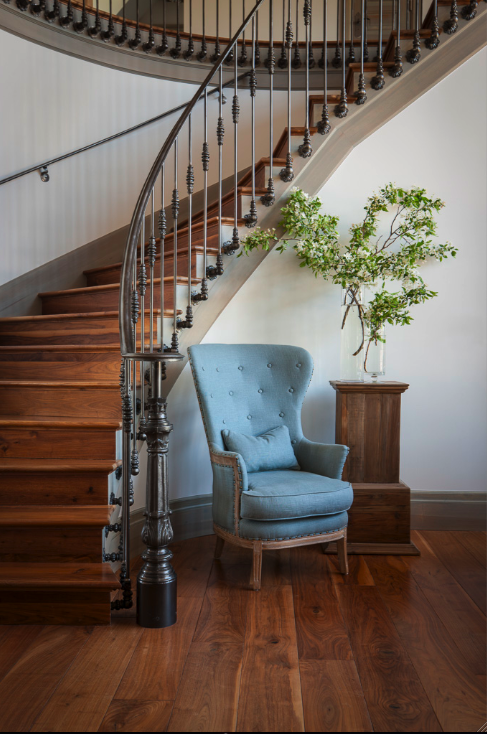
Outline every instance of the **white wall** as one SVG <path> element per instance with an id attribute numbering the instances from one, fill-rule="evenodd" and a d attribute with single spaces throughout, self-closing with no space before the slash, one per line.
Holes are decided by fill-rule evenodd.
<path id="1" fill-rule="evenodd" d="M 325 211 L 340 215 L 340 231 L 345 238 L 350 224 L 361 220 L 366 197 L 390 180 L 405 186 L 420 184 L 447 203 L 439 218 L 439 237 L 455 244 L 460 250 L 456 260 L 426 265 L 423 272 L 428 285 L 439 292 L 438 298 L 414 309 L 414 323 L 408 327 L 390 327 L 387 336 L 387 379 L 410 382 L 410 387 L 403 397 L 401 475 L 413 490 L 474 491 L 485 490 L 486 402 L 485 388 L 486 364 L 486 235 L 485 204 L 487 200 L 486 101 L 487 53 L 485 49 L 357 147 L 326 184 L 321 193 Z M 304 405 L 303 420 L 305 434 L 314 441 L 333 442 L 335 395 L 328 381 L 339 377 L 339 287 L 315 279 L 310 272 L 300 268 L 293 252 L 280 255 L 273 251 L 239 292 L 213 326 L 204 341 L 230 343 L 247 342 L 296 344 L 310 350 L 315 362 L 314 377 Z M 176 498 L 211 492 L 211 472 L 203 429 L 190 373 L 187 367 L 169 397 L 169 417 L 175 425 L 170 447 L 170 494 Z M 468 110 L 468 118 L 458 114 Z"/>

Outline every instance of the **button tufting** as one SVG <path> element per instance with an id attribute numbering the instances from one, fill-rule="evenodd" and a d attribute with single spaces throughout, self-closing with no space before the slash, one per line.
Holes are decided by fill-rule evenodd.
<path id="1" fill-rule="evenodd" d="M 238 368 L 241 372 L 243 370 L 243 366 L 239 366 Z"/>
<path id="2" fill-rule="evenodd" d="M 218 366 L 216 369 L 217 373 L 219 370 Z"/>
<path id="3" fill-rule="evenodd" d="M 297 363 L 296 366 L 298 368 L 300 368 L 301 367 L 301 363 Z"/>
<path id="4" fill-rule="evenodd" d="M 247 418 L 248 419 L 250 420 L 252 417 L 251 415 L 248 415 Z"/>
<path id="5" fill-rule="evenodd" d="M 294 438 L 291 442 L 293 445 L 297 443 L 297 442 Z"/>
<path id="6" fill-rule="evenodd" d="M 224 423 L 222 424 L 225 424 L 225 420 L 221 421 Z"/>
<path id="7" fill-rule="evenodd" d="M 292 393 L 294 392 L 294 388 L 290 387 L 292 388 L 289 388 L 289 392 Z"/>
<path id="8" fill-rule="evenodd" d="M 259 394 L 262 394 L 264 392 L 262 391 L 264 390 L 260 389 L 258 391 Z"/>
<path id="9" fill-rule="evenodd" d="M 268 368 L 271 368 L 273 366 L 271 365 L 273 364 L 269 363 L 267 365 Z"/>
<path id="10" fill-rule="evenodd" d="M 233 396 L 234 392 L 233 394 L 233 391 L 229 391 L 229 395 L 232 396 Z"/>
<path id="11" fill-rule="evenodd" d="M 284 417 L 284 413 L 282 412 L 280 412 L 279 414 L 279 418 L 280 416 L 281 418 Z"/>

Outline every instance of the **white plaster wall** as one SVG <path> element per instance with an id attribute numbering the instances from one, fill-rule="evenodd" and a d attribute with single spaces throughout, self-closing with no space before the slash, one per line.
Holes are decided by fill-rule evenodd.
<path id="1" fill-rule="evenodd" d="M 485 205 L 487 200 L 486 101 L 487 54 L 484 50 L 357 147 L 325 185 L 321 193 L 325 211 L 340 215 L 340 230 L 345 238 L 350 224 L 360 220 L 366 197 L 389 180 L 405 186 L 420 184 L 447 203 L 439 218 L 439 237 L 455 244 L 460 250 L 456 260 L 428 265 L 423 269 L 427 284 L 440 293 L 436 299 L 414 309 L 414 323 L 408 327 L 389 327 L 387 335 L 387 379 L 410 382 L 410 387 L 403 397 L 401 475 L 413 490 L 474 491 L 485 490 L 486 402 L 486 228 Z M 314 441 L 333 442 L 335 395 L 328 381 L 339 377 L 339 289 L 300 268 L 293 252 L 282 255 L 272 252 L 237 294 L 203 341 L 229 343 L 287 343 L 301 346 L 311 351 L 315 364 L 313 380 L 304 405 L 303 420 L 305 434 Z M 172 498 L 211 493 L 211 472 L 206 443 L 190 371 L 186 368 L 169 397 L 169 416 L 175 425 L 170 448 L 170 489 Z M 467 109 L 470 122 L 466 133 L 467 120 L 457 113 Z"/>

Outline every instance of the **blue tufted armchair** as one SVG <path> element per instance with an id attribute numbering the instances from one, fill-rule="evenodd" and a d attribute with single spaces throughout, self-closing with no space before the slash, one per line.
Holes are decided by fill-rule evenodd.
<path id="1" fill-rule="evenodd" d="M 217 541 L 215 557 L 220 557 L 225 541 L 253 549 L 252 588 L 258 591 L 261 582 L 262 550 L 268 548 L 281 548 L 320 543 L 324 550 L 329 542 L 336 541 L 341 572 L 348 573 L 346 546 L 348 511 L 354 498 L 350 483 L 340 480 L 348 451 L 346 446 L 314 443 L 304 438 L 301 423 L 301 409 L 312 374 L 313 365 L 311 356 L 306 350 L 294 346 L 205 344 L 192 346 L 189 350 L 192 371 L 208 442 L 213 473 L 213 520 Z M 297 466 L 291 469 L 274 471 L 249 471 L 240 453 L 226 450 L 222 430 L 256 437 L 279 426 L 287 426 Z"/>

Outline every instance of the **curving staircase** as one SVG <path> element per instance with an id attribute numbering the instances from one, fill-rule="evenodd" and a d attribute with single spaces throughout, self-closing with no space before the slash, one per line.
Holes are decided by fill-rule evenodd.
<path id="1" fill-rule="evenodd" d="M 158 238 L 152 251 L 150 238 L 140 237 L 140 227 L 133 229 L 137 258 L 128 246 L 124 261 L 85 272 L 86 287 L 40 294 L 43 315 L 0 318 L 0 624 L 109 624 L 111 609 L 131 606 L 131 589 L 127 586 L 129 541 L 120 542 L 131 494 L 130 473 L 136 474 L 138 458 L 131 450 L 137 415 L 122 413 L 121 396 L 140 395 L 142 373 L 146 392 L 153 378 L 134 365 L 156 362 L 157 356 L 142 355 L 161 340 L 161 324 L 166 335 L 173 333 L 173 343 L 163 348 L 167 371 L 164 390 L 166 396 L 185 365 L 185 346 L 200 341 L 231 298 L 267 254 L 259 252 L 248 258 L 222 257 L 222 243 L 243 238 L 248 231 L 245 217 L 254 201 L 260 227 L 278 226 L 280 208 L 292 186 L 300 186 L 315 195 L 352 148 L 486 44 L 487 8 L 478 6 L 474 22 L 460 19 L 455 35 L 442 34 L 438 49 L 422 49 L 421 64 L 404 64 L 404 73 L 398 78 L 388 77 L 384 89 L 373 91 L 371 81 L 377 72 L 377 62 L 349 63 L 344 86 L 350 102 L 364 80 L 368 98 L 366 105 L 350 105 L 346 117 L 330 119 L 331 129 L 327 135 L 317 134 L 325 100 L 324 94 L 308 94 L 307 125 L 284 130 L 269 156 L 256 161 L 249 172 L 237 177 L 230 193 L 209 201 L 205 210 L 195 212 Z M 132 347 L 140 344 L 138 361 L 129 362 L 135 351 L 124 349 L 125 372 L 120 377 L 119 303 L 132 309 L 128 317 L 135 336 Z M 124 274 L 133 282 L 133 266 L 141 297 L 154 283 L 152 304 L 147 297 L 134 318 L 133 294 L 120 292 Z M 386 72 L 394 67 L 397 44 L 393 33 L 383 41 L 383 65 Z M 278 175 L 288 162 L 290 152 L 294 161 L 294 180 L 282 181 Z M 314 154 L 301 158 L 298 152 L 308 129 Z M 429 39 L 434 18 L 434 3 L 419 37 Z M 439 0 L 440 20 L 449 20 L 452 4 Z M 265 206 L 270 179 L 274 179 L 274 206 Z M 329 93 L 326 102 L 331 107 L 341 105 L 342 94 Z M 415 31 L 403 31 L 404 49 L 411 47 Z M 141 250 L 144 246 L 145 280 L 140 289 Z M 146 184 L 146 205 L 155 183 Z M 122 580 L 114 571 L 122 561 Z M 171 410 L 177 420 L 177 405 Z M 462 0 L 457 5 L 472 6 Z"/>

